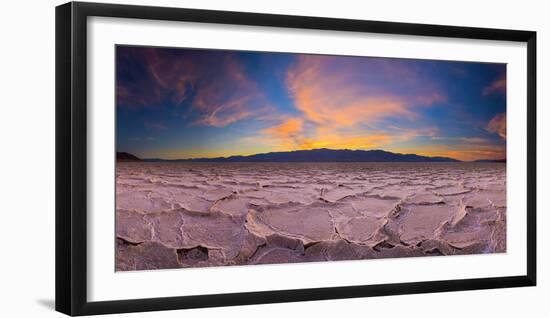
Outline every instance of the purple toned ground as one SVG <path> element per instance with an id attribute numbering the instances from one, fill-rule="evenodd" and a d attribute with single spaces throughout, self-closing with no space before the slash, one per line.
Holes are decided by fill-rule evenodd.
<path id="1" fill-rule="evenodd" d="M 116 174 L 116 270 L 121 271 L 168 268 L 345 260 L 506 252 L 506 183 L 505 164 L 497 163 L 186 163 L 160 163 L 118 162 Z"/>

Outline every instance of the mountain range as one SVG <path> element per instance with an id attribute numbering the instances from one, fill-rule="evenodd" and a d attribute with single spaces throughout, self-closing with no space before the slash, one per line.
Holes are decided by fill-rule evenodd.
<path id="1" fill-rule="evenodd" d="M 146 159 L 141 159 L 131 154 L 124 152 L 117 152 L 117 161 L 133 161 L 162 162 L 166 161 L 173 162 L 461 162 L 458 160 L 447 157 L 432 157 L 413 154 L 403 154 L 390 152 L 382 150 L 351 150 L 345 149 L 341 150 L 329 149 L 300 150 L 283 152 L 274 152 L 257 154 L 245 156 L 236 156 L 209 158 L 176 159 L 170 160 L 154 158 Z"/>
<path id="2" fill-rule="evenodd" d="M 116 161 L 141 161 L 141 159 L 134 155 L 126 152 L 116 152 Z"/>
<path id="3" fill-rule="evenodd" d="M 505 158 L 503 159 L 486 159 L 476 160 L 473 162 L 482 163 L 506 163 L 506 159 Z"/>

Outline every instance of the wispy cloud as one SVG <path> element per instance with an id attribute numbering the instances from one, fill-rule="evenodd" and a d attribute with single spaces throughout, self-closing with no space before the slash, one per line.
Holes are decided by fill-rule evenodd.
<path id="1" fill-rule="evenodd" d="M 167 130 L 168 128 L 166 125 L 160 122 L 156 122 L 147 120 L 144 123 L 145 128 L 146 128 L 150 130 Z"/>
<path id="2" fill-rule="evenodd" d="M 351 61 L 339 60 L 329 56 L 313 56 L 305 55 L 299 57 L 295 66 L 288 72 L 287 81 L 288 88 L 292 95 L 296 108 L 304 114 L 307 120 L 326 125 L 343 126 L 351 126 L 361 123 L 370 123 L 374 121 L 392 116 L 414 117 L 415 113 L 410 110 L 406 102 L 402 97 L 390 94 L 374 84 L 369 85 L 369 75 L 377 70 L 369 69 L 371 73 L 361 74 L 365 69 L 359 69 Z"/>
<path id="3" fill-rule="evenodd" d="M 440 132 L 439 128 L 435 126 L 431 126 L 416 128 L 407 128 L 399 127 L 392 125 L 388 125 L 386 129 L 392 133 L 392 135 L 398 136 L 402 140 L 407 140 L 418 137 L 427 137 L 436 138 Z"/>
<path id="4" fill-rule="evenodd" d="M 487 125 L 486 130 L 492 133 L 497 133 L 502 139 L 506 139 L 506 113 L 499 113 L 492 118 Z"/>
<path id="5" fill-rule="evenodd" d="M 497 93 L 504 94 L 506 93 L 506 89 L 507 83 L 506 76 L 504 75 L 494 81 L 487 86 L 483 88 L 482 93 L 485 96 Z"/>
<path id="6" fill-rule="evenodd" d="M 139 137 L 132 137 L 128 138 L 128 141 L 136 142 L 141 141 L 153 141 L 156 139 L 153 137 L 149 137 L 151 136 L 143 138 Z"/>
<path id="7" fill-rule="evenodd" d="M 391 151 L 447 156 L 465 160 L 484 158 L 497 158 L 505 154 L 506 124 L 505 105 L 498 94 L 506 93 L 506 76 L 499 76 L 506 70 L 501 66 L 473 65 L 469 63 L 316 55 L 240 52 L 208 50 L 130 47 L 117 47 L 117 105 L 121 122 L 128 120 L 120 136 L 120 145 L 129 142 L 132 147 L 171 158 L 243 154 L 262 152 L 320 148 L 349 149 L 385 149 Z M 154 148 L 149 145 L 166 143 L 166 149 Z M 501 113 L 489 121 L 485 114 Z M 485 111 L 480 112 L 475 108 L 482 103 Z M 188 136 L 204 136 L 199 142 Z M 147 143 L 147 136 L 155 137 L 155 141 Z M 142 136 L 136 140 L 128 137 Z"/>
<path id="8" fill-rule="evenodd" d="M 303 120 L 298 118 L 288 118 L 281 123 L 277 125 L 264 129 L 262 133 L 270 135 L 276 138 L 285 138 L 296 139 L 302 133 L 303 125 Z"/>
<path id="9" fill-rule="evenodd" d="M 196 116 L 195 124 L 222 127 L 229 125 L 233 123 L 265 112 L 268 108 L 268 103 L 255 82 L 246 76 L 243 66 L 239 62 L 232 54 L 217 51 L 201 52 L 190 50 L 175 50 L 165 49 L 121 47 L 118 52 L 118 62 L 125 73 L 132 72 L 140 74 L 130 74 L 132 79 L 127 81 L 121 75 L 117 88 L 117 105 L 131 109 L 159 107 L 169 105 L 177 111 L 181 105 L 187 105 L 186 109 Z"/>
<path id="10" fill-rule="evenodd" d="M 257 142 L 269 143 L 280 150 L 327 148 L 336 148 L 363 149 L 380 148 L 393 142 L 402 141 L 421 136 L 434 136 L 438 131 L 437 127 L 403 128 L 396 125 L 387 125 L 384 121 L 391 118 L 397 118 L 412 121 L 419 118 L 416 108 L 429 106 L 446 100 L 445 96 L 426 83 L 420 88 L 416 83 L 417 75 L 414 69 L 379 59 L 365 60 L 358 64 L 356 58 L 308 55 L 298 56 L 297 62 L 287 72 L 286 83 L 296 109 L 299 113 L 290 118 L 283 118 L 267 128 L 260 131 L 260 135 L 248 138 Z M 397 86 L 415 94 L 397 94 L 383 84 L 389 81 L 392 83 L 392 88 Z"/>

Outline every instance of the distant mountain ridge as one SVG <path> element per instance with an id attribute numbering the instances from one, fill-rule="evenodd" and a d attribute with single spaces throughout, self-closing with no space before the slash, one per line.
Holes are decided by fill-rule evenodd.
<path id="1" fill-rule="evenodd" d="M 301 150 L 282 152 L 274 152 L 257 154 L 246 156 L 238 156 L 207 158 L 179 159 L 172 160 L 158 159 L 143 159 L 143 161 L 152 162 L 161 162 L 165 161 L 174 162 L 461 162 L 458 160 L 447 157 L 432 157 L 413 154 L 406 154 L 394 153 L 382 150 L 351 150 L 347 149 L 339 150 L 321 148 L 323 149 Z"/>
<path id="2" fill-rule="evenodd" d="M 141 159 L 134 155 L 126 152 L 116 152 L 116 160 L 119 161 L 142 161 Z"/>
<path id="3" fill-rule="evenodd" d="M 505 158 L 503 159 L 484 159 L 476 160 L 473 162 L 482 163 L 505 163 L 507 162 Z"/>

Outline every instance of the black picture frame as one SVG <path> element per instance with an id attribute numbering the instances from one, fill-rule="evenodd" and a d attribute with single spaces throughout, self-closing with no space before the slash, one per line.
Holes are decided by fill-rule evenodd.
<path id="1" fill-rule="evenodd" d="M 55 304 L 56 310 L 69 315 L 83 315 L 209 307 L 376 296 L 425 293 L 526 286 L 536 286 L 536 32 L 511 30 L 341 19 L 174 8 L 90 3 L 71 2 L 56 7 L 56 222 L 56 287 Z M 523 276 L 517 276 L 356 286 L 238 293 L 89 302 L 87 298 L 87 225 L 86 209 L 87 205 L 87 69 L 87 18 L 91 16 L 212 23 L 359 32 L 386 34 L 526 42 L 527 49 L 527 190 L 527 274 Z"/>

